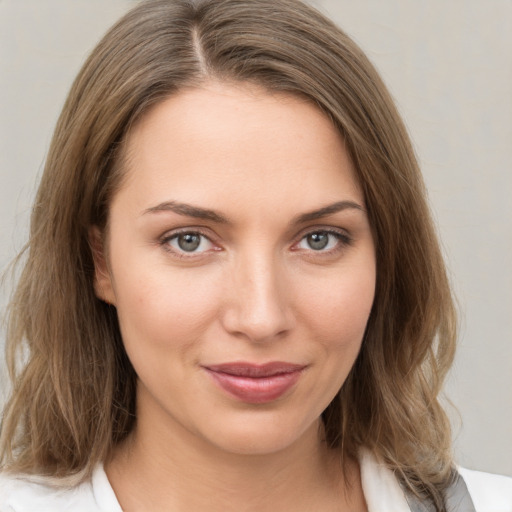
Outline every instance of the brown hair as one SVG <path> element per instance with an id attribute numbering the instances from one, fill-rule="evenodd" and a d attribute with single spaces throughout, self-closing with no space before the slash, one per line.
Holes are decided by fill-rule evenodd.
<path id="1" fill-rule="evenodd" d="M 423 182 L 406 130 L 377 72 L 354 42 L 321 14 L 297 0 L 149 0 L 134 8 L 107 33 L 79 72 L 58 122 L 33 210 L 26 261 L 8 313 L 7 352 L 14 390 L 3 414 L 0 453 L 5 469 L 62 478 L 71 475 L 87 476 L 134 427 L 136 376 L 122 346 L 115 309 L 96 299 L 93 288 L 93 261 L 87 233 L 91 225 L 106 226 L 110 199 L 120 184 L 123 166 L 118 155 L 130 126 L 153 105 L 180 89 L 210 79 L 256 82 L 268 89 L 306 96 L 330 117 L 344 137 L 363 189 L 377 249 L 377 281 L 375 301 L 360 354 L 343 388 L 323 414 L 327 442 L 343 456 L 356 456 L 361 445 L 369 448 L 395 471 L 401 482 L 419 495 L 431 497 L 438 510 L 444 509 L 442 496 L 451 478 L 451 440 L 449 424 L 437 398 L 454 354 L 455 316 L 448 282 L 426 200 Z M 17 357 L 26 349 L 26 362 L 17 369 Z"/>

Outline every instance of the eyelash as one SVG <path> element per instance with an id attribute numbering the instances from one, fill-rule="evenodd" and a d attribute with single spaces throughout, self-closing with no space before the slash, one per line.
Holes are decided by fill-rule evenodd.
<path id="1" fill-rule="evenodd" d="M 206 234 L 199 229 L 195 228 L 193 229 L 183 229 L 166 235 L 160 240 L 160 244 L 166 251 L 170 253 L 175 257 L 180 258 L 186 259 L 196 258 L 205 253 L 203 252 L 198 253 L 192 252 L 188 252 L 183 250 L 179 250 L 173 249 L 170 245 L 171 240 L 177 240 L 180 236 L 189 235 L 197 235 L 207 240 L 211 244 L 215 247 L 214 241 L 212 243 L 211 237 Z M 218 251 L 220 249 L 214 249 Z"/>
<path id="2" fill-rule="evenodd" d="M 309 236 L 316 234 L 326 234 L 335 237 L 338 242 L 334 248 L 326 250 L 304 249 L 308 252 L 319 255 L 333 255 L 344 249 L 352 244 L 353 240 L 346 232 L 329 228 L 317 228 L 309 230 L 301 235 L 298 241 L 293 244 L 292 251 L 300 251 L 300 249 L 295 247 Z M 188 252 L 184 250 L 176 250 L 170 246 L 170 241 L 179 239 L 177 238 L 184 235 L 197 235 L 206 240 L 215 247 L 215 244 L 208 235 L 199 229 L 185 229 L 164 235 L 160 240 L 160 244 L 167 252 L 171 253 L 174 257 L 191 259 L 192 258 L 198 258 L 209 250 L 197 253 L 192 251 Z M 218 245 L 214 251 L 219 251 Z"/>
<path id="3" fill-rule="evenodd" d="M 316 234 L 325 234 L 336 238 L 337 242 L 334 248 L 326 250 L 315 250 L 312 248 L 304 250 L 316 255 L 334 255 L 352 244 L 353 240 L 346 232 L 330 228 L 314 228 L 316 229 L 309 230 L 301 235 L 299 241 L 294 244 L 294 248 L 309 236 Z M 297 251 L 302 249 L 293 249 Z"/>

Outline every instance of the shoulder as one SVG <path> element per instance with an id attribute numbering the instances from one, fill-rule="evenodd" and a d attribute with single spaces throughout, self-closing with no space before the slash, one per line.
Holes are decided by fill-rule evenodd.
<path id="1" fill-rule="evenodd" d="M 465 482 L 477 512 L 512 512 L 512 478 L 509 477 L 471 470 L 463 468 L 457 468 L 460 474 Z"/>
<path id="2" fill-rule="evenodd" d="M 116 500 L 112 500 L 113 494 L 102 468 L 95 471 L 92 479 L 77 485 L 65 487 L 52 485 L 42 477 L 37 478 L 0 473 L 0 512 L 53 512 L 57 511 L 82 512 L 120 512 L 121 510 Z M 108 486 L 106 490 L 102 487 Z"/>

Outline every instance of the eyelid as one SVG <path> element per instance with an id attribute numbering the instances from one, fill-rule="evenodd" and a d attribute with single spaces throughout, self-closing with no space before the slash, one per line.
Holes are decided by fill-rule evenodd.
<path id="1" fill-rule="evenodd" d="M 168 231 L 159 238 L 159 244 L 169 253 L 178 258 L 191 259 L 201 257 L 212 251 L 217 251 L 222 250 L 218 243 L 213 240 L 214 237 L 203 228 L 195 226 L 188 226 Z M 210 244 L 212 244 L 213 248 L 200 252 L 189 252 L 173 248 L 169 243 L 169 241 L 185 234 L 196 234 L 207 239 Z"/>

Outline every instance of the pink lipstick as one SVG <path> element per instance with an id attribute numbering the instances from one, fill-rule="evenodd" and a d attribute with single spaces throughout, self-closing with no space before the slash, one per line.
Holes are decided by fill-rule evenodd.
<path id="1" fill-rule="evenodd" d="M 234 362 L 224 364 L 205 366 L 204 368 L 221 388 L 230 395 L 246 403 L 259 404 L 271 402 L 281 397 L 296 384 L 306 366 L 282 362 L 273 362 L 261 365 L 243 362 Z"/>

